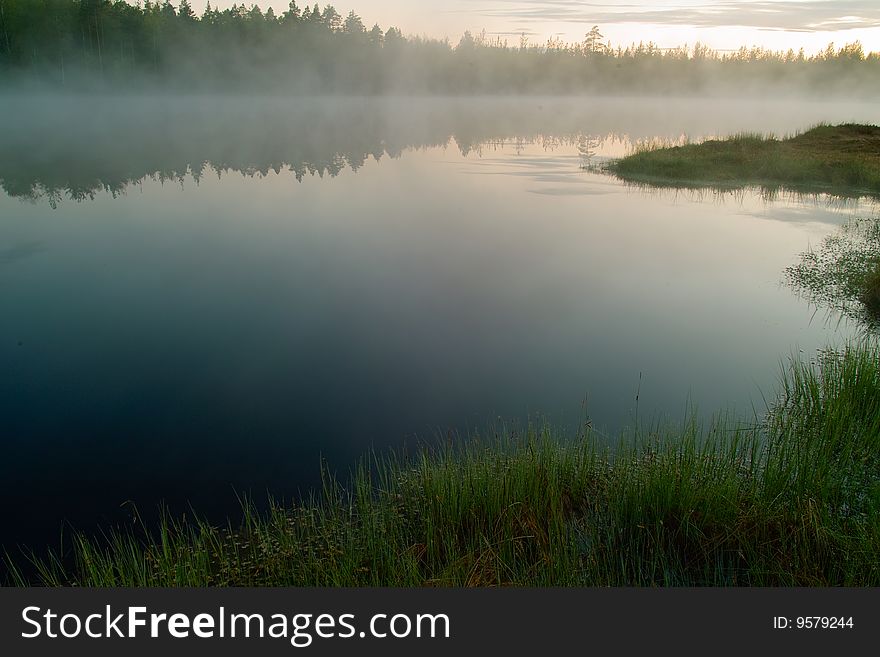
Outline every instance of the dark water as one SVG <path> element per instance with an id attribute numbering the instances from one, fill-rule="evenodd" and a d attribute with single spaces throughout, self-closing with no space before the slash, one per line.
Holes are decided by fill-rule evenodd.
<path id="1" fill-rule="evenodd" d="M 65 521 L 82 528 L 127 520 L 133 501 L 147 519 L 162 500 L 179 512 L 187 503 L 215 520 L 237 512 L 236 491 L 290 497 L 318 483 L 322 459 L 343 476 L 371 447 L 378 450 L 538 418 L 571 428 L 586 418 L 612 434 L 640 419 L 682 418 L 689 405 L 705 415 L 725 407 L 745 415 L 760 412 L 786 356 L 840 342 L 852 329 L 827 321 L 780 283 L 782 269 L 859 209 L 793 199 L 764 200 L 758 192 L 730 195 L 639 192 L 580 165 L 621 154 L 637 139 L 701 137 L 745 130 L 791 132 L 821 120 L 876 120 L 874 107 L 857 105 L 676 100 L 462 100 L 102 99 L 6 99 L 0 142 L 0 494 L 4 501 L 0 540 L 4 545 L 57 543 Z"/>

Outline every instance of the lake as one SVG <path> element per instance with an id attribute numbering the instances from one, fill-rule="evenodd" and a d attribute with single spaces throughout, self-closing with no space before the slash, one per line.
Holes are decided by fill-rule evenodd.
<path id="1" fill-rule="evenodd" d="M 840 343 L 859 329 L 807 303 L 782 283 L 782 270 L 853 216 L 876 211 L 868 204 L 795 196 L 637 189 L 585 167 L 623 154 L 639 141 L 697 139 L 744 131 L 790 133 L 820 122 L 878 122 L 877 106 L 866 103 L 674 98 L 322 99 L 32 96 L 0 98 L 4 118 L 0 133 L 0 485 L 5 502 L 0 544 L 57 545 L 64 526 L 87 529 L 131 521 L 135 505 L 148 520 L 162 502 L 177 514 L 191 507 L 217 522 L 238 512 L 237 494 L 291 498 L 319 484 L 322 465 L 344 478 L 366 453 L 546 422 L 572 432 L 586 421 L 612 437 L 634 425 L 730 410 L 746 418 L 761 416 L 786 357 Z"/>

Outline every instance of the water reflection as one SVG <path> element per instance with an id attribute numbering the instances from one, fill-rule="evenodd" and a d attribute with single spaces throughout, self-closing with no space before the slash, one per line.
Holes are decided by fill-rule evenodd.
<path id="1" fill-rule="evenodd" d="M 92 199 L 101 191 L 116 195 L 147 179 L 182 182 L 233 171 L 256 177 L 289 169 L 300 182 L 306 176 L 335 176 L 345 169 L 357 171 L 370 159 L 395 158 L 407 150 L 454 144 L 461 153 L 481 155 L 499 145 L 541 145 L 546 151 L 573 145 L 584 168 L 624 154 L 635 144 L 659 140 L 672 143 L 743 131 L 794 131 L 816 122 L 875 116 L 872 105 L 816 102 L 665 99 L 660 106 L 657 100 L 585 98 L 377 99 L 324 98 L 320 99 L 178 97 L 32 97 L 4 97 L 4 120 L 0 126 L 0 186 L 9 196 L 32 200 L 46 199 L 53 206 L 65 198 L 77 201 Z"/>
<path id="2" fill-rule="evenodd" d="M 24 242 L 16 244 L 4 249 L 0 249 L 0 266 L 7 264 L 11 264 L 17 261 L 22 260 L 42 252 L 46 249 L 41 242 Z"/>

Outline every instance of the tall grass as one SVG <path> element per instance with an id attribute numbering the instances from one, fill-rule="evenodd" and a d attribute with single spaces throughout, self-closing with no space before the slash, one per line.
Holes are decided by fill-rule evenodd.
<path id="1" fill-rule="evenodd" d="M 546 427 L 534 427 L 521 436 L 509 435 L 426 449 L 410 459 L 391 454 L 366 461 L 346 487 L 327 476 L 322 492 L 297 505 L 274 504 L 262 514 L 247 500 L 241 522 L 217 528 L 195 518 L 174 519 L 167 515 L 153 531 L 114 534 L 100 541 L 77 536 L 69 553 L 32 558 L 37 574 L 30 583 L 17 571 L 17 584 L 116 586 L 296 585 L 301 586 L 602 586 L 755 585 L 768 586 L 880 585 L 880 350 L 866 342 L 823 354 L 813 362 L 792 359 L 783 369 L 779 393 L 764 420 L 747 424 L 722 416 L 703 426 L 692 419 L 675 428 L 644 430 L 613 442 L 591 431 L 566 439 Z"/>

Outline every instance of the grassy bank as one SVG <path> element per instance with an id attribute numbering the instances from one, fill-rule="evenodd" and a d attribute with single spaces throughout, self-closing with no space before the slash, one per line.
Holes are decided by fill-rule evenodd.
<path id="1" fill-rule="evenodd" d="M 723 139 L 671 147 L 646 147 L 608 165 L 608 170 L 627 182 L 664 186 L 736 188 L 747 186 L 759 186 L 769 191 L 785 188 L 802 192 L 830 192 L 841 196 L 880 195 L 880 127 L 872 125 L 844 124 L 833 126 L 823 124 L 789 138 L 743 134 Z"/>
<path id="2" fill-rule="evenodd" d="M 785 368 L 778 395 L 766 420 L 753 427 L 723 419 L 703 428 L 692 422 L 674 429 L 639 432 L 612 444 L 594 432 L 566 439 L 547 430 L 423 452 L 414 459 L 384 458 L 360 471 L 346 488 L 328 480 L 323 493 L 295 507 L 276 505 L 263 515 L 248 505 L 242 523 L 220 528 L 196 521 L 166 520 L 149 535 L 118 534 L 103 542 L 78 537 L 71 554 L 37 559 L 39 582 L 52 585 L 132 586 L 229 585 L 381 586 L 596 585 L 880 585 L 880 353 L 875 346 L 853 346 L 839 354 L 827 353 L 813 364 L 793 361 Z"/>

